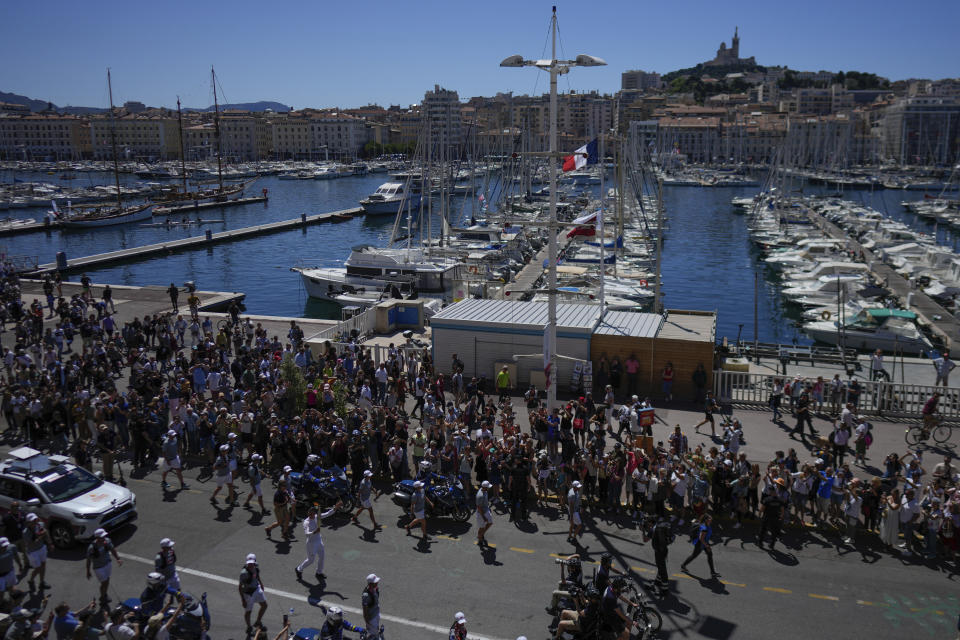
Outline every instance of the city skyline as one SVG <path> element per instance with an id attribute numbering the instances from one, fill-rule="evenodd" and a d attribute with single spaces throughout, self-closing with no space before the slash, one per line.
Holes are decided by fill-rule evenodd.
<path id="1" fill-rule="evenodd" d="M 418 103 L 435 84 L 457 91 L 462 99 L 505 92 L 536 95 L 548 91 L 546 74 L 521 74 L 497 67 L 501 59 L 516 52 L 530 58 L 549 57 L 548 25 L 550 4 L 487 3 L 482 13 L 429 3 L 401 7 L 373 1 L 359 18 L 350 7 L 286 4 L 263 16 L 264 5 L 243 1 L 231 4 L 227 14 L 215 7 L 173 2 L 162 12 L 109 1 L 91 9 L 55 0 L 39 10 L 28 5 L 8 6 L 0 52 L 9 62 L 0 89 L 61 105 L 104 107 L 107 101 L 105 68 L 112 68 L 115 105 L 129 100 L 172 108 L 178 95 L 185 106 L 203 108 L 213 103 L 208 71 L 212 63 L 217 69 L 221 102 L 277 101 L 298 108 Z M 622 71 L 640 69 L 665 73 L 712 59 L 720 42 L 729 42 L 735 27 L 739 27 L 742 57 L 754 56 L 760 65 L 785 65 L 799 70 L 868 71 L 892 80 L 959 76 L 950 31 L 960 18 L 960 5 L 944 2 L 927 3 L 924 12 L 863 11 L 853 3 L 816 1 L 801 15 L 770 13 L 768 4 L 742 3 L 734 10 L 710 3 L 687 4 L 681 19 L 670 15 L 671 7 L 644 7 L 623 2 L 558 4 L 560 35 L 558 57 L 587 53 L 604 58 L 610 66 L 572 73 L 561 79 L 561 90 L 617 92 Z"/>

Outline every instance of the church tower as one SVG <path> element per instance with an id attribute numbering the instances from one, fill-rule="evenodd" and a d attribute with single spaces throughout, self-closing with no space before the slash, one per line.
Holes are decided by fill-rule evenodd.
<path id="1" fill-rule="evenodd" d="M 739 59 L 739 44 L 738 27 L 735 27 L 735 32 L 732 41 L 732 56 L 735 61 Z"/>

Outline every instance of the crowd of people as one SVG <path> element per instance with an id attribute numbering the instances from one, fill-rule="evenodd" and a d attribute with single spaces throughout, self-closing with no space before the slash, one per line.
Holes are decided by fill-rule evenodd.
<path id="1" fill-rule="evenodd" d="M 786 522 L 815 527 L 849 545 L 866 545 L 872 536 L 893 549 L 956 561 L 960 509 L 957 470 L 948 456 L 927 474 L 920 452 L 887 455 L 881 475 L 870 477 L 864 464 L 872 438 L 869 423 L 857 416 L 855 400 L 837 410 L 833 431 L 804 450 L 789 449 L 764 462 L 747 454 L 743 428 L 736 418 L 715 425 L 716 400 L 705 391 L 705 415 L 713 438 L 710 445 L 691 445 L 686 428 L 675 425 L 663 441 L 654 440 L 649 401 L 617 394 L 619 363 L 608 363 L 598 403 L 590 392 L 549 409 L 537 388 L 530 388 L 516 405 L 497 377 L 490 397 L 486 378 L 465 376 L 465 365 L 455 354 L 442 375 L 427 349 L 391 345 L 381 360 L 361 344 L 332 346 L 318 353 L 306 346 L 302 329 L 293 320 L 283 340 L 233 309 L 217 326 L 191 303 L 187 317 L 175 312 L 144 317 L 116 326 L 112 296 L 105 288 L 97 298 L 88 284 L 67 302 L 55 278 L 44 282 L 45 300 L 23 304 L 16 275 L 7 269 L 0 274 L 3 330 L 13 331 L 12 347 L 5 347 L 2 410 L 12 439 L 73 457 L 79 466 L 100 470 L 108 481 L 120 474 L 120 458 L 145 471 L 159 466 L 165 491 L 174 477 L 184 489 L 183 468 L 192 463 L 216 481 L 211 503 L 239 504 L 239 482 L 249 491 L 244 506 L 265 512 L 262 482 L 276 478 L 271 508 L 276 521 L 265 529 L 293 536 L 297 499 L 287 479 L 292 470 L 344 468 L 360 505 L 354 519 L 366 510 L 379 531 L 370 497 L 376 486 L 434 473 L 459 479 L 477 514 L 477 541 L 484 547 L 497 510 L 516 522 L 529 518 L 531 509 L 557 509 L 569 519 L 569 541 L 578 545 L 587 517 L 632 521 L 656 541 L 659 587 L 666 587 L 664 527 L 689 535 L 692 550 L 682 569 L 703 552 L 713 577 L 718 577 L 710 542 L 719 523 L 733 536 L 745 521 L 759 521 L 758 544 L 776 545 Z M 835 400 L 819 379 L 808 391 L 802 381 L 788 394 L 775 388 L 771 406 L 779 419 L 785 396 L 803 437 L 808 414 Z M 295 570 L 298 580 L 311 564 L 319 581 L 324 570 L 320 524 L 327 514 L 313 509 L 302 523 L 308 556 Z M 239 584 L 248 628 L 260 624 L 266 603 L 253 562 Z M 429 504 L 417 503 L 406 526 L 429 534 Z M 107 564 L 115 550 L 96 540 L 88 553 L 93 571 Z M 4 520 L 6 537 L 16 547 L 25 532 Z M 627 389 L 636 387 L 629 359 L 625 369 Z M 671 396 L 672 370 L 664 374 L 664 396 Z M 45 578 L 34 569 L 30 579 L 43 589 Z M 256 603 L 261 605 L 254 623 L 249 615 Z M 2 582 L 6 592 L 20 579 Z M 0 551 L 0 580 L 6 566 Z M 105 588 L 99 605 L 108 606 Z"/>

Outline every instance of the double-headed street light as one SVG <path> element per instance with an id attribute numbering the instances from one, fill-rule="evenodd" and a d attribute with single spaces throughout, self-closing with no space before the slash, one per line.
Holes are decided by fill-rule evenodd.
<path id="1" fill-rule="evenodd" d="M 556 6 L 552 11 L 551 25 L 552 39 L 552 57 L 548 60 L 526 60 L 520 55 L 513 55 L 500 62 L 500 67 L 517 67 L 532 66 L 550 72 L 550 131 L 549 148 L 550 182 L 550 209 L 548 225 L 548 320 L 544 341 L 544 363 L 547 375 L 547 400 L 548 410 L 556 406 L 557 385 L 556 354 L 557 334 L 557 265 L 558 253 L 557 234 L 557 162 L 559 158 L 557 151 L 557 79 L 559 75 L 568 73 L 571 68 L 577 66 L 589 67 L 607 65 L 603 59 L 585 54 L 578 55 L 575 60 L 558 60 L 556 56 L 556 37 L 557 27 Z"/>

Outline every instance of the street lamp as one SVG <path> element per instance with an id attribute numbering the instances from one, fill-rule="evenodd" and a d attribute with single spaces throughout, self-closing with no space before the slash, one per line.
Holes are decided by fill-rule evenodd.
<path id="1" fill-rule="evenodd" d="M 548 321 L 544 343 L 544 360 L 547 371 L 547 401 L 548 409 L 552 409 L 556 404 L 556 393 L 557 287 L 557 261 L 558 253 L 557 236 L 558 232 L 557 221 L 557 76 L 570 72 L 570 68 L 577 66 L 593 67 L 607 65 L 603 59 L 585 54 L 578 55 L 574 60 L 558 60 L 556 56 L 556 6 L 553 6 L 551 20 L 552 56 L 550 60 L 528 60 L 519 55 L 510 56 L 500 63 L 500 67 L 517 67 L 534 66 L 550 73 L 550 135 L 549 146 L 550 186 L 550 203 L 548 229 Z"/>

